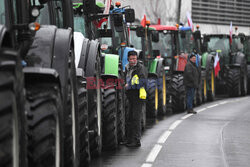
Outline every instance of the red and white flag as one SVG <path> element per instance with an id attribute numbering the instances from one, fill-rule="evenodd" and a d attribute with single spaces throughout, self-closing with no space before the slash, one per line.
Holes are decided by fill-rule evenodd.
<path id="1" fill-rule="evenodd" d="M 105 8 L 103 14 L 109 14 L 111 4 L 112 0 L 106 0 Z"/>
<path id="2" fill-rule="evenodd" d="M 194 31 L 194 28 L 191 16 L 189 12 L 187 11 L 186 15 L 188 20 L 188 24 L 191 28 L 192 31 Z"/>
<path id="3" fill-rule="evenodd" d="M 214 64 L 215 76 L 216 77 L 217 76 L 219 71 L 220 71 L 220 65 L 218 52 L 217 51 Z"/>
<path id="4" fill-rule="evenodd" d="M 232 26 L 232 22 L 231 20 L 229 33 L 230 37 L 230 45 L 232 43 L 232 39 L 233 31 Z"/>

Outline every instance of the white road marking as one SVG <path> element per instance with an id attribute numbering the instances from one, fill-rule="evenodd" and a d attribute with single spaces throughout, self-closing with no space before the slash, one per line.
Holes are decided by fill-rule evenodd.
<path id="1" fill-rule="evenodd" d="M 218 104 L 214 104 L 214 105 L 209 106 L 206 108 L 212 108 L 216 106 L 218 106 Z"/>
<path id="2" fill-rule="evenodd" d="M 154 162 L 157 156 L 161 150 L 162 148 L 162 146 L 158 144 L 157 143 L 151 151 L 146 160 L 146 162 L 152 162 L 150 163 Z"/>
<path id="3" fill-rule="evenodd" d="M 165 131 L 158 140 L 159 141 L 157 143 L 161 144 L 165 143 L 165 142 L 172 132 L 170 131 Z"/>
<path id="4" fill-rule="evenodd" d="M 140 167 L 152 167 L 152 164 L 146 163 L 145 163 Z"/>
<path id="5" fill-rule="evenodd" d="M 203 108 L 199 110 L 196 112 L 199 113 L 206 110 L 206 108 Z"/>
<path id="6" fill-rule="evenodd" d="M 188 118 L 194 114 L 188 114 L 184 116 L 180 119 L 184 119 L 183 120 Z"/>
<path id="7" fill-rule="evenodd" d="M 174 130 L 182 121 L 183 120 L 178 120 L 173 123 L 171 125 L 169 129 L 170 130 Z"/>
<path id="8" fill-rule="evenodd" d="M 220 104 L 225 104 L 229 102 L 227 101 L 223 101 L 223 102 L 218 103 Z"/>

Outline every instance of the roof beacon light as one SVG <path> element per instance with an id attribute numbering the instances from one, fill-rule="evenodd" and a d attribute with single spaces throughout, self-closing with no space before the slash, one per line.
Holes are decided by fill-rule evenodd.
<path id="1" fill-rule="evenodd" d="M 179 24 L 176 24 L 176 28 L 178 29 L 179 28 Z"/>
<path id="2" fill-rule="evenodd" d="M 151 23 L 149 20 L 146 20 L 146 24 L 148 27 Z"/>
<path id="3" fill-rule="evenodd" d="M 117 1 L 115 4 L 115 6 L 119 8 L 121 6 L 121 2 Z"/>

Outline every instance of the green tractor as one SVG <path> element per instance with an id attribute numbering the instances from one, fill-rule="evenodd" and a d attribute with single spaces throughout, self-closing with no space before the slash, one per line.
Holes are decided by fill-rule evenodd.
<path id="1" fill-rule="evenodd" d="M 119 142 L 123 142 L 125 135 L 125 91 L 123 85 L 124 75 L 124 71 L 126 63 L 125 61 L 128 51 L 133 49 L 128 47 L 128 39 L 127 22 L 134 22 L 134 10 L 129 8 L 121 8 L 120 4 L 116 4 L 116 7 L 110 9 L 109 13 L 103 15 L 104 8 L 104 4 L 100 2 L 96 3 L 94 11 L 90 11 L 92 4 L 93 6 L 94 1 L 85 1 L 83 2 L 79 1 L 74 4 L 75 12 L 75 24 L 81 32 L 85 30 L 85 35 L 89 38 L 94 40 L 98 39 L 100 42 L 100 47 L 102 52 L 100 61 L 101 77 L 102 82 L 101 84 L 103 100 L 101 119 L 102 125 L 102 150 L 112 150 L 116 148 Z M 89 8 L 83 7 L 89 4 Z M 125 22 L 123 21 L 123 17 L 125 17 Z"/>
<path id="2" fill-rule="evenodd" d="M 57 6 L 57 14 L 61 11 L 65 11 L 68 16 L 72 15 L 71 8 L 67 9 L 68 1 L 48 1 L 44 0 L 36 1 L 20 1 L 13 0 L 9 1 L 2 1 L 1 8 L 7 9 L 1 15 L 1 19 L 6 26 L 8 31 L 4 27 L 1 33 L 2 45 L 8 49 L 1 49 L 1 58 L 12 60 L 12 64 L 4 63 L 3 71 L 4 76 L 12 78 L 11 82 L 3 83 L 3 87 L 14 81 L 14 88 L 11 104 L 22 105 L 17 108 L 13 107 L 18 113 L 13 112 L 15 121 L 15 128 L 13 137 L 14 154 L 9 154 L 7 147 L 11 146 L 6 143 L 0 143 L 5 144 L 6 154 L 2 157 L 6 160 L 1 159 L 1 163 L 7 163 L 2 166 L 9 166 L 6 164 L 11 163 L 15 166 L 28 166 L 28 165 L 20 165 L 17 161 L 24 161 L 27 159 L 29 166 L 37 166 L 41 165 L 46 166 L 79 166 L 79 150 L 76 146 L 79 140 L 78 111 L 78 106 L 76 92 L 76 83 L 73 48 L 73 38 L 71 29 L 63 29 L 50 25 L 56 23 L 53 16 L 49 14 L 49 9 Z M 62 27 L 69 27 L 70 22 L 60 19 Z M 26 113 L 25 118 L 21 117 L 25 106 Z M 9 51 L 8 44 L 12 44 L 13 51 Z M 4 122 L 12 115 L 6 115 L 3 119 Z M 27 147 L 28 157 L 26 157 L 25 151 L 23 147 Z M 23 134 L 24 128 L 27 128 L 27 134 Z M 26 92 L 24 100 L 22 97 L 24 90 Z M 14 71 L 9 75 L 7 69 Z M 5 106 L 6 114 L 10 111 Z M 4 126 L 8 127 L 8 122 L 5 122 Z M 22 157 L 16 157 L 21 153 Z M 38 21 L 41 25 L 33 21 Z M 21 78 L 24 74 L 24 80 Z M 3 99 L 2 102 L 7 102 Z"/>
<path id="3" fill-rule="evenodd" d="M 130 26 L 130 32 L 131 44 L 135 46 L 135 48 L 139 49 L 140 53 L 139 58 L 144 64 L 147 70 L 148 75 L 147 84 L 147 92 L 146 113 L 147 117 L 154 118 L 158 115 L 166 115 L 166 76 L 164 68 L 164 59 L 160 57 L 160 48 L 153 48 L 154 43 L 161 43 L 159 36 L 159 31 L 155 28 L 150 27 L 149 24 L 144 28 L 140 26 Z"/>
<path id="4" fill-rule="evenodd" d="M 214 35 L 204 35 L 203 47 L 206 55 L 215 58 L 216 54 L 218 54 L 220 61 L 220 70 L 217 77 L 215 81 L 216 93 L 220 94 L 221 93 L 228 94 L 230 97 L 235 96 L 246 95 L 247 91 L 247 59 L 243 52 L 243 38 L 239 36 L 233 35 L 231 44 L 230 41 L 230 36 L 222 34 L 218 34 Z"/>

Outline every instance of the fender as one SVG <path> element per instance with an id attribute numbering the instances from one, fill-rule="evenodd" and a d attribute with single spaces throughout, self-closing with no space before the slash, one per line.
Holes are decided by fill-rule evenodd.
<path id="1" fill-rule="evenodd" d="M 41 27 L 36 33 L 34 37 L 34 39 L 30 48 L 25 58 L 26 63 L 27 61 L 27 66 L 36 67 L 38 67 L 51 68 L 52 64 L 53 53 L 54 49 L 54 42 L 56 34 L 57 28 L 56 26 L 46 25 L 42 25 Z"/>
<path id="2" fill-rule="evenodd" d="M 206 71 L 207 73 L 209 70 L 209 66 L 212 61 L 214 61 L 214 56 L 216 56 L 211 53 L 208 53 L 207 57 L 206 55 L 206 61 L 205 59 L 206 63 L 206 67 L 205 65 Z"/>
<path id="3" fill-rule="evenodd" d="M 74 36 L 75 52 L 75 59 L 76 67 L 81 68 L 85 71 L 86 69 L 86 62 L 88 55 L 89 51 L 90 43 L 89 39 L 85 38 L 84 37 L 81 33 L 77 32 L 74 32 Z M 77 39 L 78 38 L 80 39 Z"/>
<path id="4" fill-rule="evenodd" d="M 72 44 L 72 33 L 71 29 L 57 29 L 54 42 L 54 52 L 52 62 L 52 68 L 56 70 L 59 74 L 61 83 L 61 85 L 64 89 L 68 83 L 68 72 L 70 57 L 68 56 L 73 56 L 70 60 L 74 60 L 74 55 L 75 54 L 70 52 Z"/>
<path id="5" fill-rule="evenodd" d="M 104 73 L 106 75 L 113 75 L 118 77 L 119 61 L 119 56 L 114 54 L 107 54 L 105 55 L 104 70 L 105 68 Z"/>
<path id="6" fill-rule="evenodd" d="M 237 52 L 235 56 L 235 60 L 233 64 L 238 64 L 242 65 L 242 63 L 245 59 L 246 60 L 245 54 L 244 54 L 241 52 Z"/>
<path id="7" fill-rule="evenodd" d="M 13 45 L 10 34 L 7 30 L 8 29 L 4 26 L 6 25 L 0 25 L 0 48 L 2 48 L 4 46 L 11 47 L 12 49 Z"/>
<path id="8" fill-rule="evenodd" d="M 36 82 L 51 82 L 59 84 L 61 87 L 60 83 L 59 76 L 58 72 L 54 69 L 49 68 L 33 67 L 24 67 L 23 70 L 25 78 L 25 83 Z"/>
<path id="9" fill-rule="evenodd" d="M 98 41 L 96 40 L 91 40 L 90 43 L 88 55 L 86 60 L 85 58 L 86 66 L 86 73 L 85 71 L 86 77 L 90 77 L 95 75 L 96 69 L 95 65 L 96 67 L 97 56 L 101 55 L 100 54 L 100 45 Z"/>
<path id="10" fill-rule="evenodd" d="M 156 57 L 150 64 L 149 71 L 149 73 L 156 73 L 157 72 L 157 68 L 158 60 Z"/>

